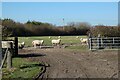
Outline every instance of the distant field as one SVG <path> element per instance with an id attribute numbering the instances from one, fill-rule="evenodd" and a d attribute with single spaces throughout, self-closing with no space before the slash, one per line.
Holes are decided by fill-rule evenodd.
<path id="1" fill-rule="evenodd" d="M 50 36 L 51 37 L 49 40 L 49 36 L 41 36 L 39 37 L 19 37 L 19 42 L 23 42 L 24 41 L 26 46 L 32 46 L 32 41 L 35 40 L 44 40 L 44 45 L 49 46 L 53 45 L 51 43 L 52 38 L 53 39 L 58 39 L 58 36 Z M 68 44 L 73 43 L 73 44 L 80 43 L 80 38 L 85 38 L 88 36 L 79 36 L 79 38 L 75 38 L 78 36 L 61 36 L 60 40 L 61 38 L 61 44 L 65 44 L 64 43 Z"/>

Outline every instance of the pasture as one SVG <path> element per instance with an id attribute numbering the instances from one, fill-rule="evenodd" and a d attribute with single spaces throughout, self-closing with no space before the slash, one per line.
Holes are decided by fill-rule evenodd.
<path id="1" fill-rule="evenodd" d="M 19 37 L 19 42 L 23 42 L 24 40 L 25 44 L 26 47 L 31 47 L 32 45 L 32 41 L 35 40 L 44 40 L 44 44 L 43 45 L 47 46 L 51 46 L 52 45 L 51 40 L 56 39 L 58 39 L 58 36 L 50 36 L 52 38 L 49 38 L 49 36 L 38 36 L 40 37 Z M 60 40 L 61 38 L 61 44 L 80 44 L 80 38 L 87 38 L 87 36 L 80 36 L 77 38 L 76 39 L 77 36 L 61 36 Z"/>
<path id="2" fill-rule="evenodd" d="M 61 36 L 61 41 L 60 45 L 70 45 L 65 48 L 44 48 L 46 49 L 34 48 L 32 46 L 32 41 L 35 40 L 44 40 L 44 46 L 52 46 L 51 40 L 56 39 L 58 39 L 58 36 L 40 36 L 36 37 L 19 37 L 19 42 L 25 42 L 25 48 L 19 50 L 19 57 L 17 58 L 23 59 L 21 60 L 25 59 L 22 64 L 15 58 L 13 58 L 14 63 L 15 67 L 17 62 L 18 64 L 16 65 L 24 65 L 26 66 L 28 62 L 30 66 L 32 64 L 37 64 L 42 63 L 49 64 L 49 66 L 45 68 L 47 68 L 45 73 L 43 73 L 42 77 L 45 78 L 118 78 L 118 52 L 116 51 L 106 51 L 108 50 L 93 51 L 93 52 L 89 50 L 87 45 L 82 45 L 80 41 L 80 38 L 87 38 L 87 36 L 79 36 L 77 39 L 77 36 Z M 23 69 L 19 69 L 21 67 L 18 67 L 18 69 L 19 71 L 13 73 L 14 75 L 13 77 L 10 73 L 9 77 L 7 74 L 7 77 L 15 78 L 20 77 L 26 78 L 28 76 L 23 76 L 29 74 L 28 78 L 29 77 L 33 77 L 35 75 L 31 73 L 38 73 L 41 71 L 41 67 L 43 66 L 32 66 L 29 71 L 29 67 L 26 68 L 28 71 L 25 70 L 21 71 Z M 27 72 L 24 74 L 23 73 L 25 71 Z M 35 71 L 31 70 L 34 69 Z M 20 76 L 17 75 L 20 74 Z M 20 56 L 21 54 L 22 56 Z M 25 63 L 24 62 L 25 60 Z M 31 72 L 32 71 L 34 72 Z"/>

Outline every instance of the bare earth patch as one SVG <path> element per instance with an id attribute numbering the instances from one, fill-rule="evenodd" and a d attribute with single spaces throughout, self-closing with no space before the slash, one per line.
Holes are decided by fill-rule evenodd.
<path id="1" fill-rule="evenodd" d="M 68 49 L 57 49 L 59 48 L 54 49 L 50 48 L 51 49 L 35 49 L 29 50 L 31 49 L 27 48 L 23 50 L 18 51 L 20 52 L 18 53 L 21 54 L 34 55 L 34 56 L 30 56 L 26 57 L 27 60 L 34 61 L 42 62 L 46 63 L 50 65 L 50 67 L 47 67 L 47 69 L 44 75 L 43 74 L 43 78 L 118 78 L 118 51 L 93 51 L 95 52 L 87 51 L 72 50 Z M 42 55 L 40 56 L 35 56 L 36 55 Z"/>

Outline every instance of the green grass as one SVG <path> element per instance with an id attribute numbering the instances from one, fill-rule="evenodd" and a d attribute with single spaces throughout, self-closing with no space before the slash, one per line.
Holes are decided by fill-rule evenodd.
<path id="1" fill-rule="evenodd" d="M 44 40 L 44 45 L 49 46 L 53 45 L 51 43 L 52 38 L 53 39 L 58 39 L 58 36 L 51 36 L 51 39 L 49 39 L 49 36 L 40 36 L 38 37 L 19 37 L 19 42 L 23 42 L 24 41 L 27 47 L 28 46 L 32 46 L 32 41 L 35 40 Z M 68 44 L 71 43 L 80 43 L 80 38 L 85 38 L 88 36 L 79 36 L 79 38 L 76 38 L 76 36 L 61 36 L 61 44 L 68 43 Z"/>
<path id="2" fill-rule="evenodd" d="M 23 42 L 24 41 L 25 42 L 25 46 L 29 47 L 27 46 L 31 47 L 32 45 L 32 41 L 35 40 L 44 40 L 44 45 L 49 46 L 53 45 L 51 44 L 51 40 L 56 39 L 58 39 L 58 36 L 50 36 L 51 37 L 49 40 L 49 36 L 37 36 L 38 37 L 32 36 L 34 37 L 19 37 L 19 42 Z M 61 36 L 60 40 L 61 38 L 61 44 L 80 44 L 80 38 L 87 38 L 87 36 L 79 36 L 79 38 L 76 38 L 76 36 Z M 78 46 L 78 45 L 74 46 L 68 46 L 67 49 L 74 49 L 83 50 L 87 50 L 88 49 L 87 46 L 81 45 Z"/>
<path id="3" fill-rule="evenodd" d="M 38 65 L 41 63 L 35 62 L 31 62 L 27 60 L 24 58 L 13 58 L 13 68 L 10 70 L 9 70 L 5 68 L 2 69 L 3 76 L 3 80 L 5 78 L 32 78 L 38 74 L 41 70 L 41 66 Z"/>

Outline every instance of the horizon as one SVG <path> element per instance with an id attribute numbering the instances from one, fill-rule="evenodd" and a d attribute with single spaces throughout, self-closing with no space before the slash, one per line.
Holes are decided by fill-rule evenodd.
<path id="1" fill-rule="evenodd" d="M 119 26 L 117 25 L 110 25 L 98 24 L 92 25 L 88 22 L 72 22 L 75 23 L 86 23 L 90 25 L 92 27 L 93 26 L 97 26 L 101 25 L 106 26 Z M 17 23 L 25 24 L 26 23 L 29 21 L 31 22 L 36 20 L 27 20 L 26 22 L 22 22 L 16 21 L 12 19 L 10 20 L 12 20 L 16 22 Z M 69 23 L 65 25 L 60 25 L 56 26 L 58 25 L 53 25 L 52 23 L 48 23 L 49 24 L 50 24 L 56 27 L 62 27 L 68 25 L 69 25 Z M 5 18 L 1 20 L 7 19 L 9 19 L 11 18 Z M 47 22 L 41 22 L 43 23 L 47 23 Z M 35 22 L 39 22 L 41 21 L 37 21 Z"/>
<path id="2" fill-rule="evenodd" d="M 62 26 L 68 24 L 66 23 L 75 22 L 87 22 L 91 24 L 92 25 L 101 25 L 114 26 L 118 25 L 118 3 L 116 2 L 71 2 L 73 3 L 67 2 L 33 2 L 3 2 L 2 5 L 2 19 L 7 18 L 9 18 L 17 22 L 24 23 L 30 20 L 31 21 L 36 21 L 45 23 L 49 23 L 58 26 Z"/>

